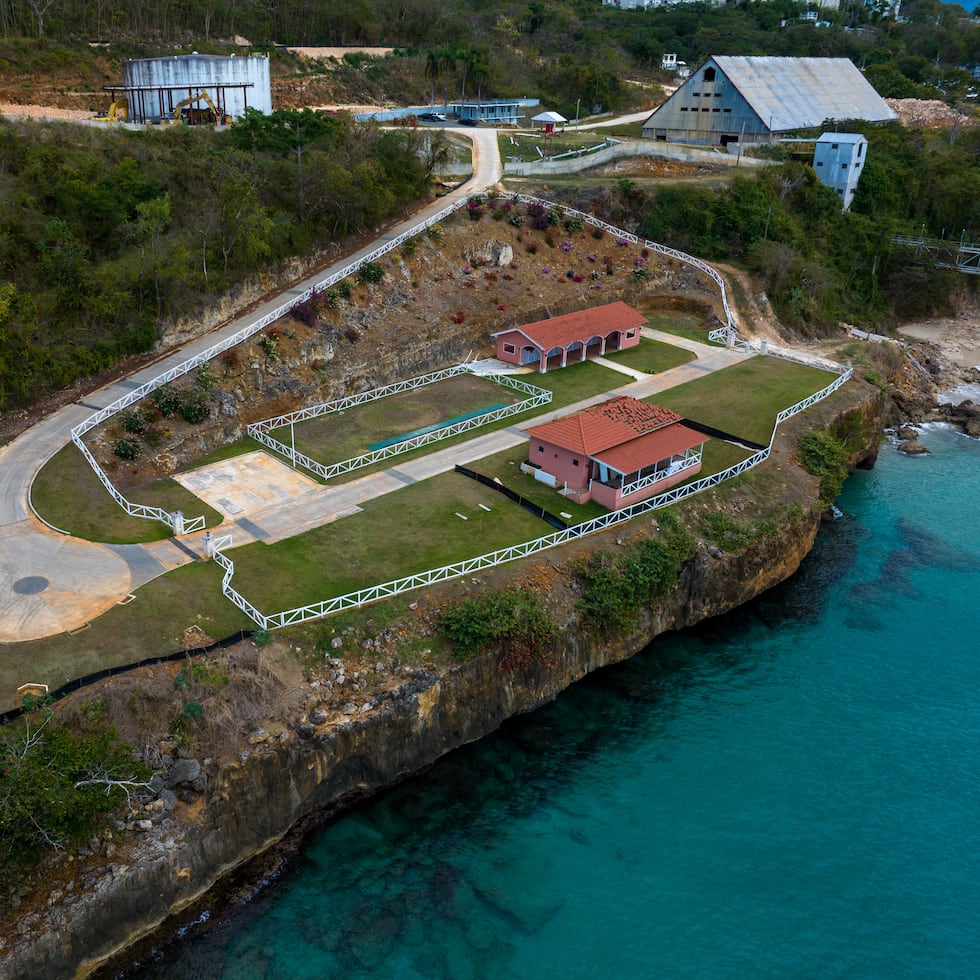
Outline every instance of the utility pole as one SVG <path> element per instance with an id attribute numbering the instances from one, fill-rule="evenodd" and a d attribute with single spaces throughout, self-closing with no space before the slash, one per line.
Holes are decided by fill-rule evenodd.
<path id="1" fill-rule="evenodd" d="M 579 121 L 579 110 L 581 99 L 579 98 L 576 103 L 576 109 L 575 124 L 577 125 Z"/>

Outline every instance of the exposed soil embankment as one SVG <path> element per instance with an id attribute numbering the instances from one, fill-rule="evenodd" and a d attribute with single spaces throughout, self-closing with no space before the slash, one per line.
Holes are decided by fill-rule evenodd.
<path id="1" fill-rule="evenodd" d="M 791 575 L 812 546 L 820 520 L 817 482 L 794 461 L 798 434 L 810 428 L 845 428 L 852 436 L 854 466 L 872 464 L 886 399 L 873 387 L 856 381 L 783 427 L 772 458 L 742 481 L 686 501 L 677 515 L 696 536 L 700 515 L 713 508 L 750 523 L 776 519 L 773 528 L 730 550 L 699 538 L 694 556 L 681 566 L 676 587 L 662 600 L 642 610 L 628 632 L 612 640 L 600 640 L 581 627 L 570 551 L 563 549 L 540 557 L 533 563 L 500 570 L 497 582 L 523 582 L 530 587 L 539 576 L 562 585 L 548 591 L 549 611 L 564 628 L 548 652 L 515 665 L 502 663 L 500 651 L 491 651 L 467 663 L 382 664 L 358 674 L 354 685 L 337 676 L 345 662 L 326 658 L 320 676 L 306 678 L 290 706 L 291 721 L 225 746 L 224 758 L 181 763 L 199 790 L 185 790 L 170 812 L 148 822 L 135 844 L 107 858 L 91 859 L 72 892 L 37 897 L 32 912 L 22 915 L 0 963 L 4 976 L 78 976 L 200 899 L 227 872 L 274 845 L 298 822 L 374 792 L 426 766 L 454 748 L 492 732 L 508 717 L 537 708 L 591 671 L 634 655 L 665 631 L 682 628 L 737 607 Z M 657 533 L 656 514 L 581 543 L 581 548 L 612 551 Z M 422 596 L 422 603 L 435 604 L 474 587 L 466 581 L 448 584 L 442 593 Z"/>

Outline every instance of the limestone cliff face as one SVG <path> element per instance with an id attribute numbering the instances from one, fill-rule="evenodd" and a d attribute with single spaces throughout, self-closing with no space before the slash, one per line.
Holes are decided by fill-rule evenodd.
<path id="1" fill-rule="evenodd" d="M 682 628 L 735 608 L 791 575 L 811 548 L 821 517 L 814 507 L 805 507 L 776 537 L 761 537 L 737 552 L 703 549 L 681 569 L 677 587 L 660 602 L 644 611 L 630 634 L 608 643 L 571 629 L 562 636 L 547 664 L 536 661 L 511 673 L 503 672 L 494 653 L 445 669 L 407 671 L 399 685 L 372 698 L 372 709 L 349 723 L 299 726 L 253 748 L 246 759 L 216 773 L 211 780 L 204 807 L 193 820 L 143 840 L 123 865 L 117 865 L 95 882 L 92 892 L 66 910 L 56 904 L 21 926 L 26 941 L 0 959 L 0 974 L 23 977 L 84 975 L 88 970 L 198 899 L 229 870 L 268 848 L 304 817 L 381 789 L 428 765 L 450 750 L 494 731 L 506 718 L 541 706 L 593 670 L 629 658 L 665 631 Z M 830 426 L 859 414 L 868 437 L 853 449 L 853 464 L 874 456 L 883 400 L 867 388 L 826 407 L 819 424 Z M 816 480 L 796 472 L 795 493 L 817 499 Z M 793 438 L 787 438 L 774 467 L 791 466 Z"/>

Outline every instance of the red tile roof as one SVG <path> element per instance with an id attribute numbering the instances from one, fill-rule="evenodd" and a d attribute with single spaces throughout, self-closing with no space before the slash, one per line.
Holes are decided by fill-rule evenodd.
<path id="1" fill-rule="evenodd" d="M 595 455 L 596 459 L 621 473 L 631 474 L 673 455 L 702 444 L 708 441 L 708 437 L 679 424 L 673 424 Z"/>
<path id="2" fill-rule="evenodd" d="M 680 421 L 681 417 L 675 413 L 628 396 L 619 396 L 584 411 L 529 428 L 528 435 L 570 451 L 591 456 L 633 440 L 668 425 Z"/>
<path id="3" fill-rule="evenodd" d="M 646 323 L 646 318 L 623 301 L 591 308 L 513 328 L 492 334 L 493 338 L 512 333 L 521 333 L 544 352 L 556 347 L 566 347 L 577 340 L 584 344 L 592 337 L 606 335 L 614 331 L 638 327 Z"/>

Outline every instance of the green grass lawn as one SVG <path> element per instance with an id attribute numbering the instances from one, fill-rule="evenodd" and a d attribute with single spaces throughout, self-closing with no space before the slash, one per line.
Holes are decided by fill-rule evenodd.
<path id="1" fill-rule="evenodd" d="M 572 514 L 571 520 L 565 519 L 568 524 L 579 524 L 606 513 L 606 509 L 595 503 L 580 505 L 568 500 L 549 487 L 520 470 L 520 464 L 528 460 L 528 443 L 523 441 L 520 445 L 468 464 L 469 468 L 492 479 L 497 479 L 508 488 L 518 493 L 557 516 L 563 512 Z"/>
<path id="2" fill-rule="evenodd" d="M 778 412 L 830 384 L 835 377 L 826 372 L 789 362 L 766 357 L 755 357 L 741 363 L 660 393 L 648 400 L 702 423 L 762 444 L 768 444 Z"/>
<path id="3" fill-rule="evenodd" d="M 64 633 L 52 637 L 15 644 L 0 644 L 0 708 L 11 707 L 12 692 L 24 682 L 46 683 L 53 689 L 68 681 L 99 670 L 173 653 L 183 648 L 183 630 L 195 625 L 213 639 L 222 639 L 242 629 L 255 629 L 254 624 L 222 596 L 220 586 L 223 570 L 213 562 L 197 562 L 182 567 L 145 585 L 137 591 L 135 600 L 122 606 L 117 605 L 93 621 L 89 627 L 71 635 Z"/>
<path id="4" fill-rule="evenodd" d="M 550 137 L 545 135 L 543 129 L 524 131 L 500 131 L 497 136 L 501 159 L 506 161 L 509 157 L 520 156 L 526 163 L 543 159 L 538 153 L 536 147 L 540 149 L 548 158 L 574 150 L 594 147 L 604 143 L 605 137 L 615 135 L 606 128 L 596 131 L 589 130 L 556 132 Z"/>
<path id="5" fill-rule="evenodd" d="M 514 390 L 471 374 L 465 374 L 403 392 L 297 424 L 295 428 L 296 448 L 317 461 L 326 464 L 339 462 L 365 454 L 373 444 L 460 416 L 496 405 L 516 403 L 528 397 Z M 271 432 L 274 437 L 285 444 L 290 444 L 290 429 L 286 426 Z"/>
<path id="6" fill-rule="evenodd" d="M 336 596 L 410 574 L 420 572 L 545 535 L 553 530 L 548 524 L 489 488 L 457 473 L 446 473 L 367 503 L 361 512 L 307 533 L 272 545 L 252 544 L 229 553 L 235 562 L 234 587 L 266 614 Z"/>
<path id="7" fill-rule="evenodd" d="M 708 335 L 709 331 L 703 319 L 691 314 L 667 312 L 655 312 L 647 314 L 647 327 L 703 343 L 708 343 Z"/>
<path id="8" fill-rule="evenodd" d="M 695 359 L 694 353 L 674 345 L 641 337 L 640 344 L 636 347 L 606 355 L 604 356 L 609 360 L 648 374 L 657 374 Z"/>
<path id="9" fill-rule="evenodd" d="M 160 522 L 128 516 L 105 489 L 82 454 L 73 443 L 69 443 L 45 464 L 35 479 L 31 492 L 32 504 L 39 515 L 50 524 L 77 537 L 107 543 L 120 544 L 161 540 L 171 536 L 170 528 Z M 158 507 L 170 513 L 179 508 L 188 519 L 204 514 L 209 528 L 221 523 L 222 515 L 170 478 L 158 480 L 127 495 L 130 502 Z"/>

